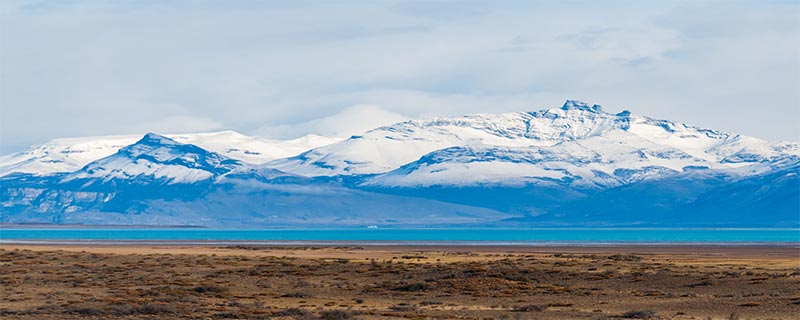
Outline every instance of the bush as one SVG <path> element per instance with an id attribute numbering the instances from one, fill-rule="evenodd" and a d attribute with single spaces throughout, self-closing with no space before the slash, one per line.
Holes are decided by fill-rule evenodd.
<path id="1" fill-rule="evenodd" d="M 283 310 L 273 313 L 274 316 L 283 317 L 308 317 L 312 315 L 312 313 L 305 309 L 295 308 L 291 308 Z"/>
<path id="2" fill-rule="evenodd" d="M 241 316 L 235 313 L 231 312 L 219 312 L 212 315 L 212 318 L 217 319 L 238 319 L 242 318 Z"/>
<path id="3" fill-rule="evenodd" d="M 633 255 L 616 254 L 614 255 L 608 256 L 608 259 L 615 261 L 620 261 L 637 262 L 642 260 L 642 257 L 637 256 Z"/>
<path id="4" fill-rule="evenodd" d="M 320 313 L 320 318 L 324 320 L 342 320 L 351 319 L 354 315 L 350 312 L 339 310 L 327 310 L 329 311 L 324 311 Z"/>
<path id="5" fill-rule="evenodd" d="M 515 306 L 512 310 L 512 311 L 517 312 L 538 312 L 546 310 L 547 308 L 546 306 L 534 305 L 525 305 L 521 306 Z"/>
<path id="6" fill-rule="evenodd" d="M 169 305 L 157 304 L 147 303 L 133 309 L 133 313 L 146 314 L 166 314 L 177 313 L 177 310 L 173 307 Z"/>
<path id="7" fill-rule="evenodd" d="M 192 290 L 198 293 L 220 293 L 227 292 L 228 288 L 216 286 L 198 286 Z"/>
<path id="8" fill-rule="evenodd" d="M 622 316 L 623 318 L 636 319 L 648 319 L 652 318 L 656 316 L 656 312 L 655 311 L 647 310 L 633 310 L 623 313 Z"/>
<path id="9" fill-rule="evenodd" d="M 688 285 L 686 286 L 692 288 L 704 286 L 709 286 L 713 285 L 713 282 L 709 280 L 702 280 L 702 281 Z"/>
<path id="10" fill-rule="evenodd" d="M 310 294 L 302 292 L 295 292 L 293 293 L 289 293 L 281 295 L 281 297 L 288 298 L 310 298 L 311 296 Z"/>
<path id="11" fill-rule="evenodd" d="M 97 308 L 83 307 L 79 307 L 81 308 L 72 308 L 67 310 L 67 313 L 82 315 L 87 316 L 92 316 L 103 315 L 106 313 L 104 310 Z"/>
<path id="12" fill-rule="evenodd" d="M 395 288 L 392 290 L 398 291 L 409 292 L 424 291 L 430 289 L 430 285 L 426 283 L 413 283 L 415 284 L 411 284 Z"/>
<path id="13" fill-rule="evenodd" d="M 141 305 L 137 305 L 121 304 L 105 306 L 101 305 L 87 305 L 68 308 L 65 311 L 66 313 L 87 316 L 103 316 L 114 315 L 118 316 L 139 315 L 173 314 L 179 312 L 172 306 L 164 304 L 145 303 Z"/>
<path id="14" fill-rule="evenodd" d="M 405 303 L 400 303 L 402 304 L 395 305 L 390 307 L 389 309 L 393 311 L 402 312 L 412 312 L 417 310 L 416 306 L 409 305 Z"/>

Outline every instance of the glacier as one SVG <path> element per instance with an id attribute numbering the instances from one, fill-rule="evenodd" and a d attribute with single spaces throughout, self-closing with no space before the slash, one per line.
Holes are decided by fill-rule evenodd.
<path id="1" fill-rule="evenodd" d="M 256 138 L 230 131 L 212 133 L 94 137 L 56 140 L 0 159 L 0 223 L 164 225 L 191 225 L 220 227 L 331 226 L 572 226 L 721 227 L 799 227 L 800 219 L 800 143 L 776 142 L 638 115 L 628 111 L 607 113 L 598 105 L 569 100 L 560 107 L 531 112 L 481 114 L 408 121 L 380 127 L 344 140 L 311 135 L 288 142 Z"/>

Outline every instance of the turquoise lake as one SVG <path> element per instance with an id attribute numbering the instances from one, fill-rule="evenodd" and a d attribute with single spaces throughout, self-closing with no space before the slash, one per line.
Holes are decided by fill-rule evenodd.
<path id="1" fill-rule="evenodd" d="M 515 229 L 304 229 L 261 229 L 257 230 L 184 228 L 154 229 L 72 228 L 44 228 L 40 229 L 26 228 L 0 228 L 0 242 L 20 242 L 31 241 L 60 242 L 69 240 L 84 241 L 186 241 L 296 242 L 333 241 L 343 242 L 448 243 L 456 242 L 481 244 L 504 243 L 532 244 L 539 243 L 740 243 L 800 243 L 800 229 L 633 229 L 611 228 L 537 228 Z"/>

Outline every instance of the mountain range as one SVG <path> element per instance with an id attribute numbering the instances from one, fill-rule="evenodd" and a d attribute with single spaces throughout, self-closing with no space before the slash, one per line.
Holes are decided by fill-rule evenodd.
<path id="1" fill-rule="evenodd" d="M 396 123 L 342 140 L 311 135 L 290 141 L 265 140 L 229 131 L 214 133 L 99 137 L 55 140 L 20 153 L 0 157 L 0 222 L 153 225 L 193 225 L 219 227 L 332 226 L 518 226 L 765 227 L 799 227 L 800 219 L 800 142 L 773 142 L 624 112 L 609 114 L 599 106 L 568 100 L 563 106 L 542 111 L 499 114 L 479 114 Z"/>

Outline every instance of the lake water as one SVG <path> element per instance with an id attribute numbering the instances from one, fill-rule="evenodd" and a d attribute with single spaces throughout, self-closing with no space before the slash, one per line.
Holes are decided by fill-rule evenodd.
<path id="1" fill-rule="evenodd" d="M 97 228 L 78 229 L 74 228 L 0 228 L 0 242 L 48 242 L 91 241 L 95 242 L 112 241 L 166 241 L 183 242 L 200 241 L 281 243 L 304 242 L 312 243 L 316 242 L 393 243 L 421 243 L 506 244 L 557 244 L 568 243 L 591 244 L 614 243 L 793 243 L 800 243 L 800 229 L 644 229 L 600 228 L 537 228 L 515 229 L 309 229 L 281 229 L 259 230 L 182 228 L 157 229 Z"/>

